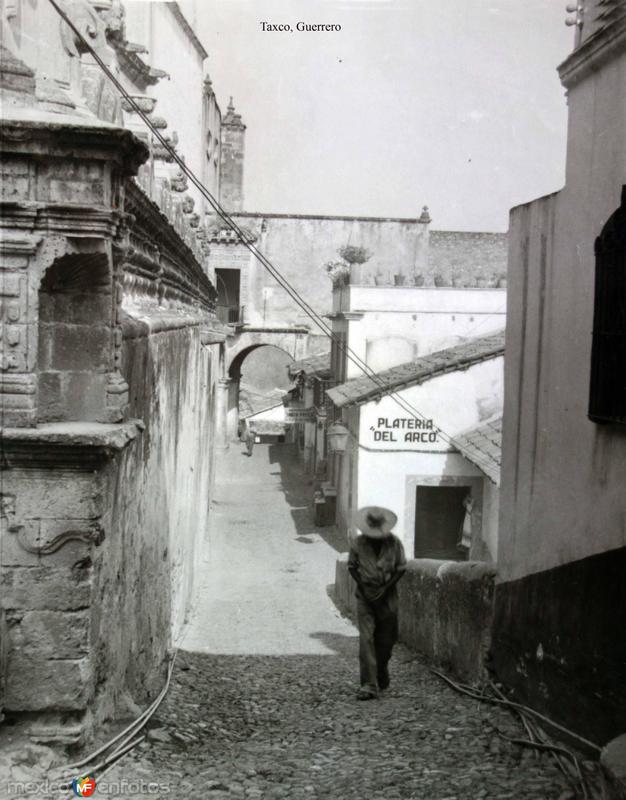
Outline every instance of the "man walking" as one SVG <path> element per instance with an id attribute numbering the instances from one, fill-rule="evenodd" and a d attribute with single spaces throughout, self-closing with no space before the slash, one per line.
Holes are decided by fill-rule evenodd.
<path id="1" fill-rule="evenodd" d="M 390 682 L 388 667 L 394 645 L 398 638 L 398 596 L 396 584 L 406 571 L 406 559 L 403 546 L 399 538 L 391 532 L 397 521 L 397 516 L 391 511 L 381 507 L 371 506 L 360 509 L 355 515 L 355 525 L 362 533 L 352 541 L 347 569 L 356 583 L 357 611 L 359 638 L 360 679 L 361 687 L 356 697 L 362 701 L 377 698 L 379 690 L 385 690 Z"/>

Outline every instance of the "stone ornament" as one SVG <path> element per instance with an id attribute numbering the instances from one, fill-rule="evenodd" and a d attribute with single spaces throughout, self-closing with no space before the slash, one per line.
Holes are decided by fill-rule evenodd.
<path id="1" fill-rule="evenodd" d="M 81 34 L 97 54 L 106 64 L 110 64 L 114 53 L 107 43 L 104 23 L 92 5 L 84 0 L 66 0 L 64 11 Z M 60 20 L 62 43 L 69 55 L 78 58 L 84 53 L 88 52 L 80 38 L 74 32 L 64 21 Z"/>
<path id="2" fill-rule="evenodd" d="M 14 526 L 8 528 L 9 532 L 15 534 L 20 547 L 25 551 L 38 556 L 49 555 L 58 551 L 66 544 L 71 541 L 80 541 L 97 546 L 101 545 L 105 538 L 105 533 L 103 528 L 97 523 L 87 530 L 69 530 L 57 535 L 50 541 L 42 545 L 34 545 L 24 540 L 23 535 L 25 528 L 24 526 Z"/>

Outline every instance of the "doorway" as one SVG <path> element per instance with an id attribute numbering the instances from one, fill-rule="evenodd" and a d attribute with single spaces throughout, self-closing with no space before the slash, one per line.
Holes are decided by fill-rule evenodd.
<path id="1" fill-rule="evenodd" d="M 447 560 L 467 560 L 467 550 L 456 547 L 460 540 L 463 523 L 466 511 L 463 502 L 471 490 L 471 486 L 417 486 L 414 541 L 414 557 Z"/>

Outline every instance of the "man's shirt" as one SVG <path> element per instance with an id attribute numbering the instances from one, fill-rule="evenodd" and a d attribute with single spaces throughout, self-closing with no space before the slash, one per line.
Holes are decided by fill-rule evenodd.
<path id="1" fill-rule="evenodd" d="M 361 534 L 352 542 L 348 562 L 348 569 L 355 569 L 363 586 L 363 590 L 366 599 L 373 599 L 381 589 L 397 572 L 403 572 L 406 568 L 406 559 L 402 543 L 398 537 L 392 534 L 381 539 L 373 539 Z M 378 555 L 375 548 L 380 545 Z"/>

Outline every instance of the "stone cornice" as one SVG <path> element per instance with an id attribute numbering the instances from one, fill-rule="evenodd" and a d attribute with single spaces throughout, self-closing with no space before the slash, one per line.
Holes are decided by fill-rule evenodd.
<path id="1" fill-rule="evenodd" d="M 95 125 L 86 124 L 81 120 L 69 116 L 66 121 L 53 119 L 51 114 L 49 119 L 9 119 L 5 117 L 0 123 L 0 147 L 1 151 L 37 156 L 41 155 L 70 158 L 103 159 L 119 162 L 128 176 L 137 174 L 138 168 L 149 158 L 149 148 L 128 130 L 105 124 Z"/>
<path id="2" fill-rule="evenodd" d="M 55 203 L 47 203 L 31 201 L 0 202 L 0 228 L 2 235 L 1 249 L 7 252 L 16 252 L 32 253 L 41 239 L 36 232 L 47 233 L 57 232 L 67 235 L 86 235 L 101 237 L 112 237 L 118 226 L 121 215 L 117 210 L 101 206 Z M 15 233 L 22 229 L 24 234 Z"/>
<path id="3" fill-rule="evenodd" d="M 237 333 L 250 333 L 254 332 L 265 333 L 278 333 L 301 334 L 308 334 L 312 331 L 308 326 L 302 325 L 287 326 L 273 325 L 256 325 L 244 324 L 238 328 Z"/>
<path id="4" fill-rule="evenodd" d="M 226 341 L 227 329 L 218 322 L 213 322 L 211 327 L 207 326 L 202 328 L 200 333 L 201 337 L 201 344 L 207 346 L 216 344 L 220 344 Z"/>
<path id="5" fill-rule="evenodd" d="M 129 254 L 124 264 L 125 273 L 134 274 L 148 280 L 153 276 L 159 285 L 154 290 L 166 299 L 168 290 L 185 305 L 202 306 L 208 313 L 214 310 L 217 293 L 191 248 L 184 242 L 170 222 L 155 203 L 134 182 L 128 181 L 126 191 L 126 202 L 125 209 L 135 218 L 131 226 L 131 239 L 135 236 L 138 240 L 149 241 L 151 246 L 149 253 L 144 247 L 135 264 L 133 253 Z"/>
<path id="6" fill-rule="evenodd" d="M 163 70 L 155 68 L 146 63 L 139 55 L 143 49 L 132 43 L 113 39 L 110 41 L 116 52 L 120 68 L 125 75 L 136 85 L 144 91 L 149 85 L 154 85 L 163 78 L 168 77 L 168 73 Z"/>
<path id="7" fill-rule="evenodd" d="M 614 21 L 608 26 L 601 28 L 586 40 L 559 66 L 558 71 L 561 82 L 568 90 L 613 58 L 624 53 L 626 46 L 626 10 L 624 15 Z"/>
<path id="8" fill-rule="evenodd" d="M 1 454 L 0 469 L 18 468 L 46 469 L 51 468 L 90 471 L 100 467 L 131 443 L 145 427 L 141 420 L 132 420 L 121 424 L 104 424 L 92 422 L 70 422 L 52 423 L 31 428 L 0 428 L 0 448 Z"/>
<path id="9" fill-rule="evenodd" d="M 168 312 L 161 309 L 134 309 L 130 308 L 125 310 L 126 315 L 122 322 L 122 327 L 124 339 L 135 339 L 157 333 L 201 326 L 202 330 L 201 337 L 205 329 L 210 330 L 209 326 L 219 324 L 216 319 L 205 313 Z"/>
<path id="10" fill-rule="evenodd" d="M 240 237 L 237 232 L 225 224 L 214 223 L 207 228 L 207 241 L 215 244 L 238 245 L 244 245 Z M 257 241 L 257 236 L 249 227 L 239 226 L 243 236 L 248 243 L 253 243 Z"/>

